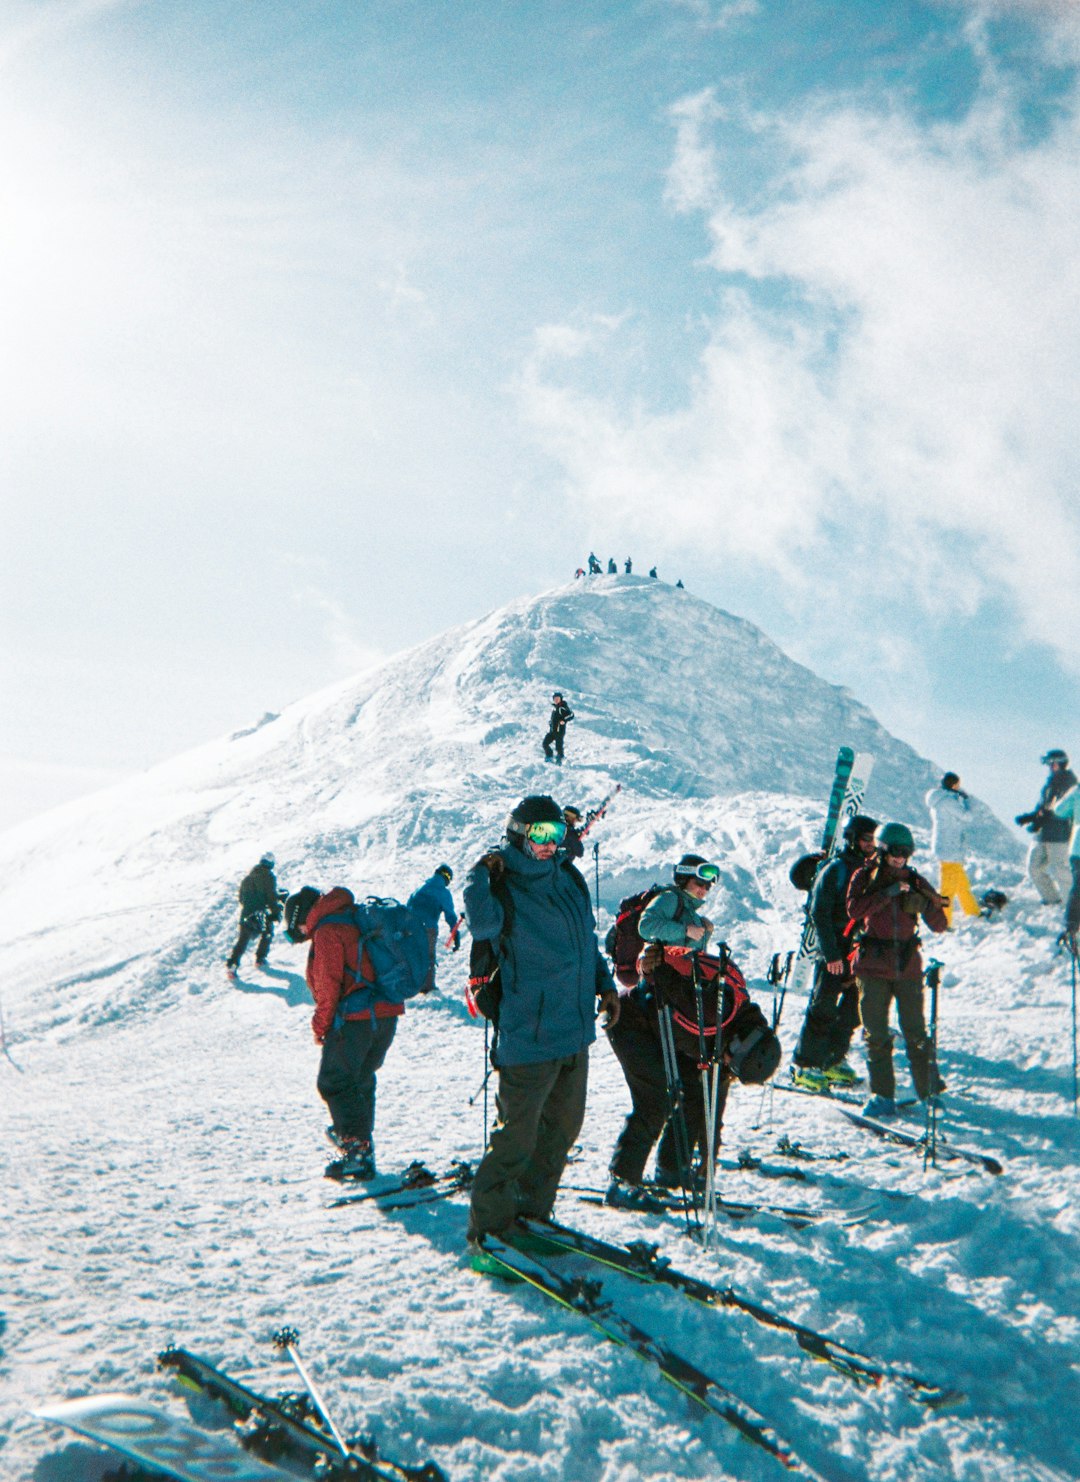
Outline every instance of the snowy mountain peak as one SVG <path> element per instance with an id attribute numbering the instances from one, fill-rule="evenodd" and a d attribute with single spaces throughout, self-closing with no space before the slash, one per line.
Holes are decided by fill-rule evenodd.
<path id="1" fill-rule="evenodd" d="M 610 908 L 627 889 L 667 868 L 671 856 L 690 846 L 717 857 L 726 868 L 721 896 L 733 921 L 762 927 L 774 904 L 791 906 L 785 870 L 793 853 L 814 843 L 840 743 L 873 753 L 875 767 L 867 804 L 876 813 L 926 825 L 922 796 L 937 776 L 931 765 L 886 732 L 852 696 L 787 658 L 759 629 L 681 590 L 644 577 L 588 578 L 512 604 L 404 652 L 387 662 L 132 780 L 12 830 L 1 841 L 0 937 L 11 975 L 19 982 L 26 945 L 46 933 L 62 973 L 84 985 L 94 1018 L 120 976 L 137 1001 L 165 958 L 178 970 L 192 952 L 222 957 L 233 921 L 236 882 L 267 847 L 276 850 L 283 885 L 346 883 L 359 891 L 404 896 L 443 856 L 462 868 L 499 833 L 509 806 L 525 792 L 548 791 L 585 809 L 621 783 L 618 810 L 602 831 L 601 902 Z M 541 749 L 554 689 L 562 689 L 574 711 L 563 769 L 545 763 Z M 1006 855 L 1012 843 L 984 808 L 976 821 L 984 845 Z M 70 882 L 58 910 L 55 880 Z"/>

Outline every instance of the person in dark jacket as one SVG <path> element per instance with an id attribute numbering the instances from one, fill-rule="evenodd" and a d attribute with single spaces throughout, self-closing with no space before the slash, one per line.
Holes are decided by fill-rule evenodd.
<path id="1" fill-rule="evenodd" d="M 688 980 L 670 965 L 673 960 L 687 965 L 687 953 L 705 953 L 713 927 L 702 909 L 719 875 L 719 867 L 698 854 L 688 853 L 674 867 L 674 884 L 656 892 L 638 920 L 638 933 L 648 946 L 638 962 L 644 975 L 623 1000 L 618 1021 L 608 1029 L 608 1037 L 626 1079 L 633 1103 L 612 1155 L 607 1203 L 631 1208 L 642 1202 L 641 1185 L 649 1155 L 658 1138 L 655 1181 L 674 1189 L 697 1176 L 693 1166 L 681 1167 L 684 1159 L 704 1161 L 710 1140 L 704 1088 L 696 1035 L 677 1032 L 673 1037 L 684 1138 L 682 1150 L 665 1063 L 660 1017 L 662 1005 L 671 1007 L 670 988 Z M 716 1010 L 722 1001 L 720 1057 L 712 1147 L 718 1147 L 729 1085 L 733 1079 L 762 1084 L 773 1072 L 780 1059 L 779 1043 L 759 1009 L 747 999 L 741 974 L 734 970 L 734 985 L 725 984 L 721 998 L 707 987 L 702 998 L 715 1052 Z M 725 951 L 721 959 L 697 958 L 703 975 L 715 967 L 712 980 L 730 963 Z"/>
<path id="2" fill-rule="evenodd" d="M 594 1040 L 597 1005 L 609 1019 L 618 1015 L 618 995 L 598 945 L 587 882 L 561 849 L 566 830 L 560 807 L 547 795 L 531 795 L 518 802 L 507 820 L 505 842 L 482 857 L 469 872 L 464 890 L 465 915 L 475 941 L 492 943 L 498 962 L 502 994 L 493 1060 L 498 1076 L 496 1125 L 472 1186 L 468 1239 L 506 1229 L 521 1214 L 545 1219 L 551 1212 L 569 1149 L 576 1140 L 584 1118 L 590 1046 Z"/>
<path id="3" fill-rule="evenodd" d="M 369 1179 L 375 1176 L 374 1129 L 377 1076 L 392 1043 L 404 1004 L 378 1000 L 369 1008 L 351 1010 L 347 1001 L 360 979 L 360 936 L 356 924 L 329 919 L 354 907 L 354 896 L 347 888 L 337 887 L 324 894 L 309 886 L 289 897 L 285 904 L 286 936 L 295 944 L 310 943 L 305 976 L 315 1004 L 311 1027 L 315 1042 L 323 1048 L 316 1084 L 333 1122 L 327 1133 L 342 1155 L 335 1171 L 350 1178 Z"/>
<path id="4" fill-rule="evenodd" d="M 625 574 L 632 574 L 632 560 L 629 556 L 625 559 L 624 566 Z"/>
<path id="5" fill-rule="evenodd" d="M 565 701 L 561 691 L 555 691 L 552 696 L 552 709 L 549 722 L 549 727 L 542 744 L 545 759 L 561 764 L 563 760 L 566 725 L 575 719 L 574 714 Z M 551 751 L 554 745 L 554 757 Z"/>
<path id="6" fill-rule="evenodd" d="M 460 950 L 459 918 L 449 886 L 453 878 L 453 869 L 446 863 L 439 865 L 434 873 L 408 897 L 407 905 L 421 917 L 427 929 L 431 952 L 432 968 L 429 992 L 435 985 L 435 967 L 439 920 L 443 918 L 448 926 L 450 950 L 456 952 Z"/>
<path id="7" fill-rule="evenodd" d="M 256 937 L 255 965 L 262 968 L 266 963 L 275 923 L 281 919 L 282 903 L 274 873 L 275 859 L 273 853 L 267 852 L 244 878 L 239 887 L 239 935 L 226 960 L 226 966 L 230 977 L 235 977 L 243 955 L 251 941 Z"/>
<path id="8" fill-rule="evenodd" d="M 1070 822 L 1054 814 L 1054 805 L 1077 784 L 1077 778 L 1070 769 L 1068 755 L 1056 747 L 1044 754 L 1041 760 L 1050 770 L 1033 811 L 1016 816 L 1015 823 L 1026 828 L 1036 837 L 1028 858 L 1028 871 L 1043 904 L 1056 905 L 1065 900 L 1071 889 L 1071 873 L 1069 863 Z"/>
<path id="9" fill-rule="evenodd" d="M 588 575 L 601 574 L 602 569 L 599 560 L 594 553 L 590 553 L 588 559 Z"/>
<path id="10" fill-rule="evenodd" d="M 576 806 L 568 805 L 563 808 L 563 818 L 566 825 L 566 832 L 563 843 L 563 848 L 568 859 L 574 861 L 584 856 L 584 846 L 581 836 L 581 812 Z"/>
<path id="11" fill-rule="evenodd" d="M 843 830 L 844 849 L 820 868 L 812 884 L 808 907 L 816 939 L 816 956 L 813 982 L 802 1030 L 793 1056 L 792 1081 L 810 1090 L 825 1090 L 830 1082 L 853 1085 L 860 1079 L 845 1060 L 859 1019 L 857 986 L 850 964 L 852 945 L 847 930 L 849 923 L 846 900 L 848 884 L 853 874 L 874 856 L 877 820 L 861 814 L 853 816 Z"/>
<path id="12" fill-rule="evenodd" d="M 916 1093 L 922 1101 L 945 1089 L 931 1060 L 931 1048 L 924 1016 L 922 967 L 918 927 L 921 919 L 937 934 L 948 929 L 943 899 L 929 882 L 909 865 L 915 844 L 910 830 L 900 822 L 881 825 L 876 833 L 877 857 L 856 871 L 848 885 L 847 910 L 856 927 L 855 968 L 872 1095 L 864 1110 L 868 1116 L 889 1117 L 896 1115 L 892 1039 L 889 1029 L 890 1007 L 894 999 Z"/>

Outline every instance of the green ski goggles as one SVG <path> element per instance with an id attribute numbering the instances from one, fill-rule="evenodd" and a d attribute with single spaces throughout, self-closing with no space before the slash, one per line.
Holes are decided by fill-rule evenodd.
<path id="1" fill-rule="evenodd" d="M 696 879 L 711 885 L 715 884 L 719 878 L 720 870 L 718 865 L 706 862 L 689 869 L 680 870 L 677 875 L 677 879 Z"/>
<path id="2" fill-rule="evenodd" d="M 553 844 L 558 845 L 563 842 L 566 832 L 566 823 L 561 821 L 543 821 L 530 824 L 525 829 L 526 836 L 531 843 L 541 846 Z"/>

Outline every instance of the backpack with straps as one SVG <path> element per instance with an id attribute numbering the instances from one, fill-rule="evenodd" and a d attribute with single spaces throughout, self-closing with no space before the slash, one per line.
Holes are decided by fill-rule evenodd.
<path id="1" fill-rule="evenodd" d="M 731 958 L 725 943 L 718 943 L 716 953 L 690 952 L 685 949 L 652 944 L 646 950 L 642 963 L 646 983 L 652 988 L 657 1007 L 666 1006 L 670 1011 L 676 1051 L 700 1063 L 708 1063 L 719 1057 L 726 1030 L 749 1002 L 744 976 Z"/>
<path id="2" fill-rule="evenodd" d="M 645 890 L 624 899 L 620 902 L 615 920 L 605 936 L 605 950 L 612 960 L 616 979 L 624 987 L 633 988 L 639 981 L 638 959 L 646 945 L 639 932 L 639 922 L 644 911 L 654 898 L 665 890 L 676 890 L 678 897 L 675 921 L 679 921 L 686 910 L 679 887 L 654 884 Z"/>
<path id="3" fill-rule="evenodd" d="M 313 934 L 328 924 L 342 924 L 355 927 L 359 934 L 358 971 L 346 965 L 345 971 L 356 980 L 356 986 L 340 1000 L 334 1022 L 336 1028 L 349 1015 L 370 1011 L 377 1002 L 401 1003 L 430 988 L 433 964 L 428 928 L 416 913 L 393 898 L 368 897 L 365 901 L 323 917 L 315 926 Z"/>

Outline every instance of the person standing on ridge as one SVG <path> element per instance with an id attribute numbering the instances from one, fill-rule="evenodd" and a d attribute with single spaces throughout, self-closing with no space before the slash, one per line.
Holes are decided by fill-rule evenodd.
<path id="1" fill-rule="evenodd" d="M 651 579 L 658 579 L 658 573 L 655 565 L 651 567 L 648 574 Z"/>
<path id="2" fill-rule="evenodd" d="M 628 556 L 625 560 L 624 566 L 625 574 L 632 574 L 632 559 Z"/>
<path id="3" fill-rule="evenodd" d="M 564 700 L 562 692 L 556 690 L 552 696 L 552 709 L 549 722 L 549 727 L 542 744 L 546 760 L 562 765 L 564 750 L 564 744 L 566 725 L 575 719 L 574 714 Z M 551 751 L 554 744 L 554 757 Z"/>
<path id="4" fill-rule="evenodd" d="M 889 821 L 876 832 L 877 858 L 857 869 L 848 886 L 847 910 L 856 927 L 855 973 L 868 1063 L 871 1095 L 863 1115 L 887 1119 L 896 1115 L 892 1037 L 889 1030 L 890 1007 L 894 999 L 917 1097 L 924 1101 L 946 1089 L 933 1064 L 923 1005 L 923 967 L 920 953 L 919 920 L 923 920 L 937 934 L 946 930 L 944 903 L 931 884 L 909 865 L 915 842 L 907 825 Z"/>
<path id="5" fill-rule="evenodd" d="M 439 920 L 444 917 L 450 933 L 450 950 L 456 952 L 460 950 L 459 918 L 449 886 L 453 879 L 453 869 L 444 863 L 438 866 L 433 874 L 407 898 L 407 906 L 419 915 L 427 929 L 431 950 L 432 967 L 431 988 L 435 987 L 435 967 Z"/>
<path id="6" fill-rule="evenodd" d="M 1078 935 L 1080 931 L 1080 787 L 1075 786 L 1054 804 L 1055 817 L 1068 822 L 1071 828 L 1069 858 L 1072 880 L 1067 901 L 1063 937 L 1072 951 L 1076 952 Z"/>
<path id="7" fill-rule="evenodd" d="M 607 565 L 607 574 L 617 574 L 617 565 L 614 558 L 609 558 Z"/>
<path id="8" fill-rule="evenodd" d="M 820 868 L 811 887 L 808 908 L 817 943 L 814 977 L 803 1025 L 795 1050 L 792 1077 L 794 1084 L 813 1091 L 825 1091 L 831 1084 L 854 1085 L 860 1078 L 846 1060 L 859 1019 L 858 988 L 850 963 L 851 945 L 848 935 L 847 889 L 852 875 L 874 856 L 877 820 L 857 813 L 843 829 L 844 849 Z"/>
<path id="9" fill-rule="evenodd" d="M 951 926 L 952 904 L 956 898 L 967 915 L 978 917 L 982 912 L 973 894 L 964 863 L 966 848 L 966 828 L 970 814 L 970 799 L 960 786 L 960 777 L 953 772 L 946 772 L 937 787 L 928 791 L 925 800 L 932 822 L 930 851 L 940 863 L 940 893 L 944 900 L 947 925 Z"/>
<path id="10" fill-rule="evenodd" d="M 235 977 L 245 950 L 253 938 L 258 938 L 255 951 L 255 965 L 260 968 L 265 966 L 275 923 L 281 919 L 282 904 L 274 872 L 276 862 L 274 854 L 268 851 L 262 856 L 257 864 L 244 878 L 239 887 L 239 935 L 226 960 L 226 968 L 230 977 Z"/>
<path id="11" fill-rule="evenodd" d="M 1070 769 L 1068 755 L 1058 747 L 1046 752 L 1040 761 L 1050 769 L 1034 810 L 1016 817 L 1015 821 L 1037 837 L 1029 853 L 1028 872 L 1044 905 L 1059 905 L 1071 891 L 1071 878 L 1068 860 L 1070 829 L 1067 819 L 1056 816 L 1054 809 L 1056 802 L 1077 785 L 1077 778 Z"/>
<path id="12" fill-rule="evenodd" d="M 595 554 L 590 552 L 588 559 L 588 575 L 601 574 L 602 569 L 599 561 Z"/>
<path id="13" fill-rule="evenodd" d="M 467 1239 L 506 1230 L 520 1214 L 542 1219 L 550 1215 L 568 1154 L 582 1127 L 586 1100 L 589 1048 L 595 1039 L 597 1007 L 611 1021 L 619 1014 L 619 999 L 598 945 L 587 881 L 561 851 L 567 829 L 558 804 L 547 794 L 523 797 L 507 818 L 505 841 L 484 855 L 470 871 L 464 889 L 465 914 L 475 942 L 490 942 L 498 961 L 501 990 L 498 1030 L 492 1057 L 498 1076 L 496 1125 L 472 1187 Z M 483 1252 L 474 1250 L 474 1264 L 482 1264 Z"/>
<path id="14" fill-rule="evenodd" d="M 394 1038 L 404 1004 L 378 1000 L 369 1008 L 351 1011 L 347 1001 L 362 982 L 360 932 L 354 923 L 327 919 L 348 912 L 356 903 L 351 891 L 341 886 L 323 894 L 312 887 L 304 887 L 285 902 L 286 936 L 295 944 L 310 943 L 305 976 L 315 1004 L 311 1027 L 315 1041 L 322 1049 L 316 1086 L 333 1119 L 327 1135 L 342 1154 L 337 1169 L 343 1177 L 365 1180 L 375 1177 L 374 1128 L 376 1100 L 376 1079 Z"/>

